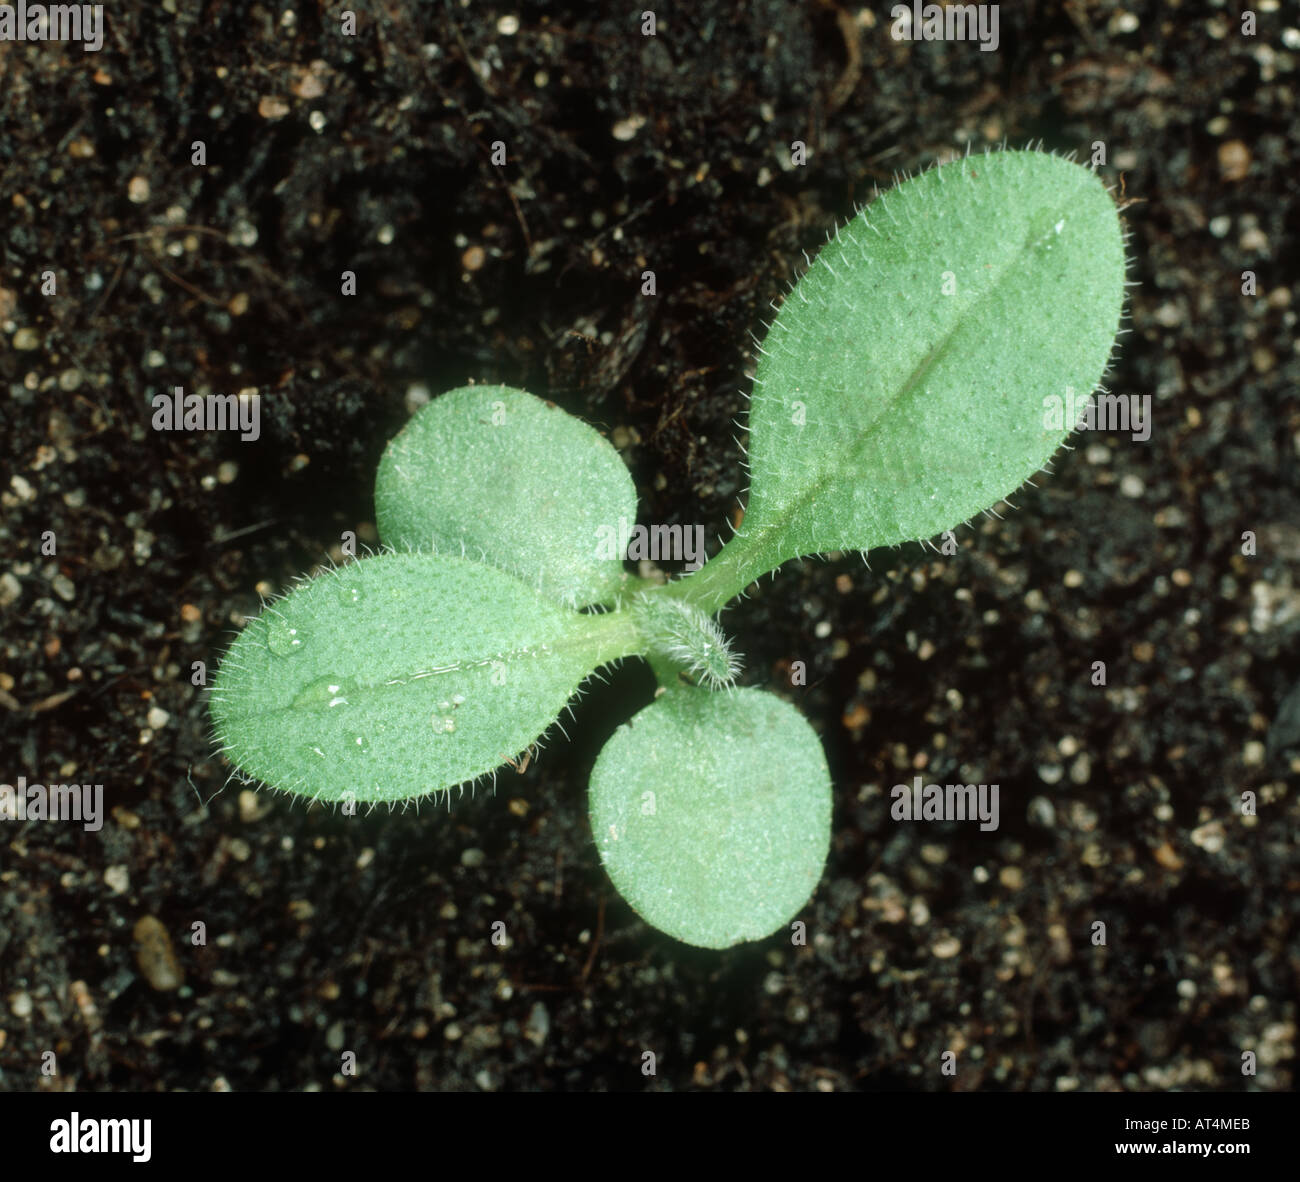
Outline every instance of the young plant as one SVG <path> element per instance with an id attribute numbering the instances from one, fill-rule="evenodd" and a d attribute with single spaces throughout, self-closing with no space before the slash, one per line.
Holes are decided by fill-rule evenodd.
<path id="1" fill-rule="evenodd" d="M 799 556 L 929 539 L 1004 499 L 1047 463 L 1069 432 L 1043 413 L 1047 395 L 1095 389 L 1107 365 L 1121 313 L 1126 259 L 1117 208 L 1094 173 L 1050 154 L 1004 151 L 932 168 L 877 198 L 831 240 L 787 298 L 761 346 L 749 415 L 749 498 L 741 528 L 701 570 L 659 587 L 633 577 L 599 539 L 636 512 L 633 484 L 614 448 L 588 425 L 523 391 L 492 385 L 454 390 L 420 410 L 387 449 L 376 479 L 377 524 L 387 550 L 309 581 L 249 622 L 223 660 L 209 700 L 219 746 L 243 773 L 272 787 L 325 802 L 399 802 L 447 792 L 529 754 L 593 672 L 629 656 L 648 659 L 661 693 L 615 733 L 595 762 L 588 795 L 592 833 L 613 883 L 645 921 L 685 942 L 715 949 L 768 935 L 796 916 L 815 888 L 829 851 L 832 784 L 819 740 L 799 712 L 769 691 L 732 686 L 739 666 L 714 616 L 758 577 Z"/>

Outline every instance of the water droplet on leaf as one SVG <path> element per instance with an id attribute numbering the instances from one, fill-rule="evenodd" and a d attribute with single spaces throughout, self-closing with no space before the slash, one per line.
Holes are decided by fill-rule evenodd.
<path id="1" fill-rule="evenodd" d="M 282 616 L 272 616 L 268 624 L 267 633 L 267 646 L 273 655 L 281 657 L 290 655 L 303 647 L 305 638 L 298 629 L 292 626 Z"/>
<path id="2" fill-rule="evenodd" d="M 328 675 L 310 682 L 300 690 L 294 700 L 294 707 L 321 707 L 328 708 L 348 705 L 348 695 L 355 691 L 355 683 L 348 679 Z"/>

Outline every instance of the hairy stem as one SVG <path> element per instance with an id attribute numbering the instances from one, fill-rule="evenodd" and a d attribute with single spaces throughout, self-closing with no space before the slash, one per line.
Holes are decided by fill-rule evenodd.
<path id="1" fill-rule="evenodd" d="M 599 664 L 605 664 L 624 657 L 642 655 L 645 651 L 645 642 L 630 612 L 623 610 L 601 613 L 593 613 L 585 617 L 589 622 L 584 630 L 583 640 L 590 645 L 590 652 Z"/>
<path id="2" fill-rule="evenodd" d="M 760 530 L 750 534 L 739 533 L 728 542 L 718 554 L 698 571 L 668 584 L 661 592 L 666 595 L 682 599 L 712 616 L 764 574 L 782 565 L 789 558 L 779 550 L 780 536 L 773 530 Z"/>

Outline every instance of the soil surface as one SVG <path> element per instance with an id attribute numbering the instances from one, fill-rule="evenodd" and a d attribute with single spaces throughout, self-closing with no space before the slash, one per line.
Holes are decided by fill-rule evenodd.
<path id="1" fill-rule="evenodd" d="M 1003 3 L 999 45 L 893 40 L 888 4 L 696 3 L 659 8 L 653 37 L 630 7 L 599 3 L 359 4 L 352 37 L 325 6 L 164 3 L 108 6 L 103 51 L 36 42 L 0 44 L 0 410 L 7 460 L 0 485 L 0 781 L 103 783 L 108 814 L 98 834 L 67 823 L 0 821 L 0 1087 L 7 1089 L 539 1089 L 1278 1090 L 1293 1086 L 1299 949 L 1300 364 L 1295 346 L 1299 34 L 1294 8 L 1260 0 L 1253 35 L 1230 4 Z M 646 927 L 611 888 L 586 822 L 585 781 L 604 740 L 653 693 L 645 667 L 628 663 L 527 770 L 445 808 L 348 817 L 240 786 L 212 750 L 194 661 L 210 669 L 258 600 L 342 554 L 344 531 L 375 545 L 372 481 L 383 447 L 423 399 L 471 380 L 525 386 L 606 431 L 634 471 L 643 520 L 724 529 L 744 490 L 736 435 L 763 322 L 831 230 L 898 174 L 1004 141 L 1093 157 L 1127 204 L 1133 288 L 1109 389 L 1152 397 L 1151 438 L 1083 433 L 1017 506 L 960 531 L 956 555 L 910 548 L 790 565 L 725 616 L 752 685 L 779 689 L 823 738 L 835 783 L 834 845 L 799 948 L 785 934 L 720 953 L 691 949 Z M 892 822 L 889 789 L 914 777 L 1000 783 L 1001 827 Z M 174 388 L 262 396 L 262 437 L 153 430 L 150 399 Z"/>

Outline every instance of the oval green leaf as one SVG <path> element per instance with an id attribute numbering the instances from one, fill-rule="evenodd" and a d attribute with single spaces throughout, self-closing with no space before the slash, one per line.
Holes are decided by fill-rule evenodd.
<path id="1" fill-rule="evenodd" d="M 323 801 L 395 801 L 429 794 L 473 779 L 522 753 L 548 729 L 591 670 L 636 648 L 635 632 L 619 614 L 584 615 L 556 606 L 501 570 L 466 560 L 423 554 L 385 554 L 350 564 L 301 586 L 250 621 L 232 644 L 211 687 L 210 704 L 217 742 L 243 773 L 270 786 Z"/>
<path id="2" fill-rule="evenodd" d="M 524 391 L 503 386 L 474 386 L 449 391 L 419 410 L 386 450 L 376 478 L 376 521 L 383 542 L 397 550 L 429 551 L 482 559 L 537 587 L 542 594 L 572 607 L 611 602 L 629 586 L 617 543 L 636 522 L 636 497 L 630 474 L 614 447 L 587 423 Z"/>
<path id="3" fill-rule="evenodd" d="M 711 949 L 768 936 L 792 919 L 809 899 L 821 875 L 830 846 L 831 782 L 819 738 L 797 710 L 772 694 L 748 687 L 720 693 L 684 686 L 670 690 L 617 730 L 603 749 L 593 769 L 589 797 L 590 822 L 602 861 L 619 892 L 647 923 L 686 943 Z"/>
<path id="4" fill-rule="evenodd" d="M 883 194 L 838 232 L 787 297 L 762 346 L 750 411 L 750 498 L 741 530 L 710 568 L 681 584 L 703 606 L 718 607 L 756 577 L 793 557 L 835 550 L 868 548 L 937 536 L 1010 495 L 1044 466 L 1076 425 L 1064 407 L 1085 405 L 1107 366 L 1123 305 L 1125 254 L 1117 208 L 1099 178 L 1088 169 L 1045 153 L 1004 151 L 957 160 L 924 173 Z"/>

